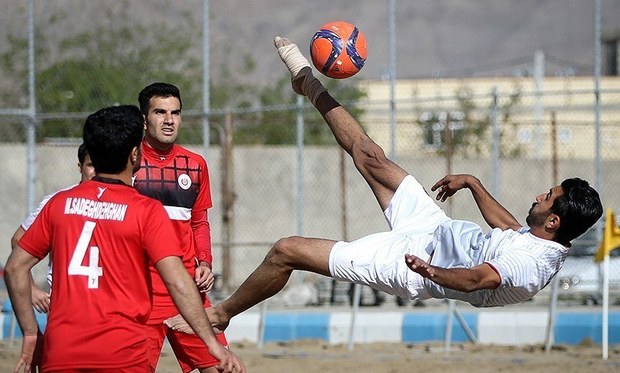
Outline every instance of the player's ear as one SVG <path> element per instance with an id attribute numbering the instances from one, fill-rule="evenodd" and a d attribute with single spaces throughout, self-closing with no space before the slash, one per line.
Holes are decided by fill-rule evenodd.
<path id="1" fill-rule="evenodd" d="M 138 162 L 139 154 L 139 147 L 136 146 L 135 148 L 134 146 L 131 152 L 131 156 L 132 164 L 134 164 Z"/>
<path id="2" fill-rule="evenodd" d="M 143 125 L 145 131 L 147 128 L 147 124 L 146 117 L 143 113 L 142 117 L 143 115 Z"/>
<path id="3" fill-rule="evenodd" d="M 560 226 L 560 218 L 557 214 L 551 213 L 547 218 L 545 225 L 546 229 L 552 231 L 556 231 Z"/>

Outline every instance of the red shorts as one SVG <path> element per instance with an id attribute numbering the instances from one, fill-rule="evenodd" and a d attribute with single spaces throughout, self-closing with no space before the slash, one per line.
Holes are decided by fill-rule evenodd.
<path id="1" fill-rule="evenodd" d="M 103 369 L 99 368 L 95 369 L 65 369 L 49 371 L 46 370 L 41 372 L 64 373 L 151 373 L 155 370 L 151 368 L 149 364 L 142 363 L 131 367 L 123 368 Z"/>
<path id="2" fill-rule="evenodd" d="M 147 357 L 154 372 L 156 368 L 166 336 L 174 352 L 178 362 L 184 373 L 188 373 L 195 369 L 202 369 L 212 367 L 218 365 L 219 361 L 211 355 L 209 350 L 201 339 L 196 334 L 188 334 L 174 331 L 162 323 L 161 324 L 147 325 Z M 223 346 L 227 347 L 228 345 L 225 335 L 222 333 L 215 336 Z"/>

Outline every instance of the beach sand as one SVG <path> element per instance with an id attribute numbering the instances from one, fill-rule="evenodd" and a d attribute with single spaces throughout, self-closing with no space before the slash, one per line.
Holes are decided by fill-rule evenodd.
<path id="1" fill-rule="evenodd" d="M 348 351 L 347 346 L 340 345 L 334 346 L 318 340 L 304 340 L 284 343 L 268 343 L 260 351 L 254 343 L 233 343 L 230 348 L 241 357 L 249 372 L 258 373 L 301 372 L 307 373 L 344 372 L 367 373 L 418 372 L 432 373 L 465 372 L 487 373 L 508 372 L 547 373 L 551 372 L 572 373 L 620 372 L 620 346 L 616 345 L 610 346 L 608 360 L 602 360 L 602 347 L 585 341 L 577 346 L 557 345 L 547 355 L 542 345 L 520 346 L 501 346 L 465 344 L 453 344 L 449 352 L 445 352 L 442 343 L 416 344 L 375 343 L 355 345 L 353 351 Z M 11 344 L 4 342 L 0 343 L 0 372 L 11 372 L 18 360 L 21 344 L 19 340 Z M 166 346 L 163 352 L 157 372 L 162 373 L 181 372 L 170 349 Z"/>

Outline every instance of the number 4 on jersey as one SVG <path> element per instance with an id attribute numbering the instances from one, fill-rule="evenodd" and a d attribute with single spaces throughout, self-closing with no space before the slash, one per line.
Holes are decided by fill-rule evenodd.
<path id="1" fill-rule="evenodd" d="M 99 249 L 95 246 L 90 247 L 88 266 L 81 265 L 85 257 L 96 223 L 91 221 L 87 221 L 84 226 L 69 265 L 68 272 L 69 275 L 82 275 L 88 277 L 88 288 L 98 289 L 98 280 L 103 274 L 102 267 L 98 267 L 99 257 Z"/>

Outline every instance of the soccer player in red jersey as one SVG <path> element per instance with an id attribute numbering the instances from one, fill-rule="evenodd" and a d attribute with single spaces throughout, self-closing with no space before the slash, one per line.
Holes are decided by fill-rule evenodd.
<path id="1" fill-rule="evenodd" d="M 15 371 L 29 371 L 33 362 L 38 330 L 30 297 L 30 269 L 51 251 L 54 270 L 49 317 L 43 344 L 42 371 L 78 372 L 85 369 L 94 372 L 154 372 L 147 358 L 147 322 L 151 308 L 151 293 L 149 263 L 154 263 L 180 312 L 191 320 L 192 327 L 220 362 L 220 369 L 229 372 L 244 372 L 245 368 L 236 356 L 219 344 L 205 314 L 199 292 L 182 263 L 180 246 L 165 210 L 159 201 L 141 195 L 131 187 L 132 176 L 140 164 L 140 144 L 143 134 L 143 117 L 136 106 L 120 106 L 103 109 L 89 116 L 85 122 L 83 137 L 96 171 L 96 177 L 73 188 L 56 194 L 46 205 L 11 253 L 4 271 L 10 297 L 23 335 L 22 355 Z"/>
<path id="2" fill-rule="evenodd" d="M 140 93 L 138 99 L 141 110 L 145 118 L 145 136 L 142 142 L 142 158 L 141 167 L 134 177 L 134 187 L 142 194 L 156 199 L 162 202 L 175 229 L 178 239 L 182 242 L 183 260 L 189 274 L 193 276 L 204 297 L 204 308 L 212 307 L 206 292 L 211 289 L 214 279 L 211 269 L 212 263 L 210 228 L 207 217 L 207 211 L 212 205 L 209 176 L 207 164 L 203 157 L 180 146 L 176 142 L 182 120 L 181 116 L 182 102 L 179 89 L 174 85 L 158 82 L 145 87 Z M 188 372 L 197 369 L 202 372 L 214 372 L 217 361 L 197 338 L 168 328 L 162 321 L 179 314 L 158 274 L 152 267 L 151 272 L 154 292 L 153 309 L 148 324 L 151 328 L 149 332 L 149 343 L 151 343 L 151 363 L 156 367 L 166 335 L 183 371 Z M 227 347 L 227 342 L 224 334 L 216 334 L 221 344 Z"/>

